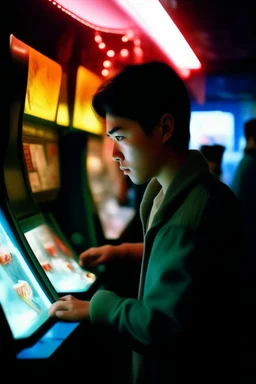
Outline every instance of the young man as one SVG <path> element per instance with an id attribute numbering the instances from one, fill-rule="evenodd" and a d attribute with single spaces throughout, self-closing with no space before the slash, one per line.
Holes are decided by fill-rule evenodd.
<path id="1" fill-rule="evenodd" d="M 80 264 L 89 267 L 119 259 L 142 261 L 138 298 L 120 297 L 112 291 L 100 290 L 87 302 L 68 296 L 53 304 L 49 311 L 50 315 L 69 321 L 90 319 L 91 323 L 117 335 L 133 351 L 131 383 L 151 384 L 196 382 L 201 384 L 221 382 L 235 383 L 238 377 L 240 340 L 242 308 L 240 301 L 240 290 L 243 278 L 243 241 L 237 200 L 231 190 L 212 175 L 206 161 L 199 151 L 188 150 L 190 135 L 190 101 L 185 85 L 173 69 L 164 63 L 155 61 L 147 63 L 127 66 L 98 90 L 93 99 L 93 106 L 98 115 L 106 120 L 106 133 L 113 142 L 112 156 L 126 175 L 136 184 L 149 183 L 144 194 L 140 210 L 144 236 L 144 244 L 123 244 L 115 246 L 108 245 L 87 250 L 80 255 Z"/>

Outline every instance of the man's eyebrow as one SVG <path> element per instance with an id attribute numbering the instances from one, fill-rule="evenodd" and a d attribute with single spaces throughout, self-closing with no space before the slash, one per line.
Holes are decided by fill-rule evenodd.
<path id="1" fill-rule="evenodd" d="M 116 131 L 121 129 L 121 127 L 117 126 L 115 127 L 113 127 L 109 132 L 108 130 L 107 136 L 111 135 L 116 132 Z"/>

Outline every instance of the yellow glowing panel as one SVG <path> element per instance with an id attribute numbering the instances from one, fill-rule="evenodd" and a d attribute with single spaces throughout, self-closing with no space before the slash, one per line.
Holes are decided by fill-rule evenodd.
<path id="1" fill-rule="evenodd" d="M 25 108 L 24 112 L 29 115 L 35 116 L 50 121 L 55 121 L 60 90 L 61 83 L 62 69 L 60 65 L 32 48 L 29 49 L 29 60 L 28 79 L 25 103 Z"/>
<path id="2" fill-rule="evenodd" d="M 79 66 L 77 73 L 76 87 L 74 108 L 73 125 L 74 128 L 87 131 L 91 133 L 98 134 L 102 134 L 103 130 L 102 124 L 95 114 L 93 110 L 91 105 L 92 97 L 95 92 L 102 82 L 101 78 L 83 66 Z"/>
<path id="3" fill-rule="evenodd" d="M 67 74 L 63 72 L 62 77 L 62 81 L 60 93 L 59 102 L 57 112 L 57 117 L 56 121 L 58 125 L 64 126 L 66 127 L 70 125 L 69 111 L 68 104 L 68 79 Z"/>

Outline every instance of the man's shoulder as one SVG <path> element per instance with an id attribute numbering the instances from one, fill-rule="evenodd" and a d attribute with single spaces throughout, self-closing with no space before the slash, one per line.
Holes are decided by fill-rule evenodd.
<path id="1" fill-rule="evenodd" d="M 216 221 L 224 215 L 228 215 L 232 211 L 238 214 L 238 202 L 236 197 L 230 188 L 222 182 L 216 179 L 210 175 L 210 177 L 204 177 L 190 190 L 182 204 L 180 206 L 176 213 L 176 218 L 185 225 L 189 225 L 195 228 L 200 225 L 201 219 L 205 216 L 211 216 L 216 217 Z"/>
<path id="2" fill-rule="evenodd" d="M 203 182 L 201 187 L 205 194 L 206 193 L 208 197 L 208 203 L 213 204 L 220 206 L 226 205 L 237 206 L 238 202 L 237 198 L 234 193 L 230 187 L 220 180 L 213 178 L 216 180 L 210 180 L 212 181 L 207 180 L 203 181 Z"/>
<path id="3" fill-rule="evenodd" d="M 219 180 L 211 174 L 206 174 L 201 177 L 195 187 L 191 189 L 191 195 L 195 195 L 200 194 L 201 196 L 205 196 L 205 200 L 207 201 L 211 199 L 216 199 L 225 200 L 227 199 L 236 200 L 236 198 L 233 192 L 230 187 L 220 180 Z"/>

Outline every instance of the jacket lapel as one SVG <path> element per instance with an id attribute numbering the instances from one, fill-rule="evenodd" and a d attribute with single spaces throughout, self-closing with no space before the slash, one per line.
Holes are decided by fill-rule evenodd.
<path id="1" fill-rule="evenodd" d="M 208 165 L 206 161 L 199 151 L 194 150 L 190 150 L 190 154 L 178 172 L 167 190 L 161 206 L 155 215 L 150 229 L 146 232 L 146 226 L 153 203 L 154 199 L 161 189 L 161 186 L 156 179 L 152 179 L 146 188 L 140 208 L 140 215 L 142 223 L 144 236 L 144 252 L 141 269 L 141 273 L 139 289 L 139 299 L 143 293 L 144 284 L 148 262 L 150 255 L 150 250 L 156 234 L 158 230 L 158 228 L 162 226 L 164 222 L 172 217 L 176 210 L 182 203 L 193 187 L 201 181 L 204 176 L 211 177 Z"/>

